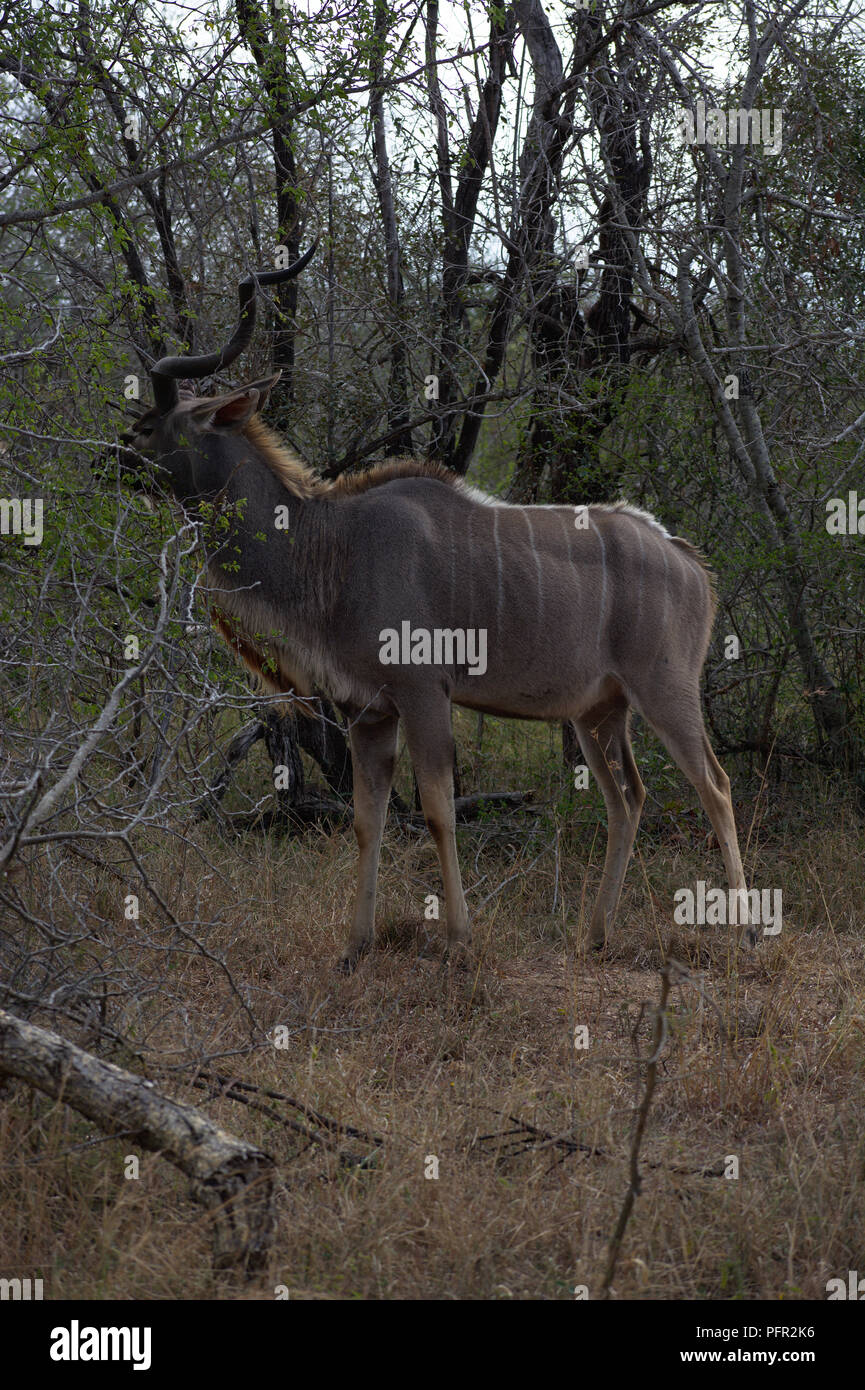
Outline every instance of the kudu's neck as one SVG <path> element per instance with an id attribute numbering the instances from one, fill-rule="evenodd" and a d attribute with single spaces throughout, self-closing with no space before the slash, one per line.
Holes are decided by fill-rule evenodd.
<path id="1" fill-rule="evenodd" d="M 294 630 L 322 622 L 332 590 L 328 583 L 334 546 L 327 533 L 335 523 L 331 509 L 308 484 L 308 497 L 281 481 L 254 441 L 238 434 L 229 441 L 214 441 L 218 446 L 207 462 L 207 476 L 212 486 L 200 491 L 195 506 L 203 525 L 210 581 L 229 608 L 232 596 L 250 613 L 261 607 Z M 309 478 L 298 463 L 299 476 Z"/>

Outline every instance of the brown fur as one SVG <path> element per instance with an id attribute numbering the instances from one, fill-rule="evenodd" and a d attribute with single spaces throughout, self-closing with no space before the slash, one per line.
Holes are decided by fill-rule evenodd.
<path id="1" fill-rule="evenodd" d="M 331 482 L 324 481 L 285 445 L 257 414 L 248 422 L 243 431 L 244 435 L 260 454 L 274 474 L 291 493 L 300 498 L 352 496 L 400 478 L 409 477 L 428 477 L 459 488 L 462 480 L 442 464 L 408 459 L 390 459 L 357 473 L 344 474 Z"/>
<path id="2" fill-rule="evenodd" d="M 335 495 L 354 495 L 397 479 L 408 477 L 424 477 L 436 480 L 458 488 L 463 480 L 439 462 L 426 462 L 410 459 L 391 459 L 358 473 L 340 475 L 329 489 Z"/>
<path id="3" fill-rule="evenodd" d="M 306 499 L 326 493 L 328 485 L 322 482 L 314 472 L 282 442 L 278 435 L 265 424 L 259 415 L 254 415 L 241 432 L 259 453 L 272 472 L 294 496 Z"/>

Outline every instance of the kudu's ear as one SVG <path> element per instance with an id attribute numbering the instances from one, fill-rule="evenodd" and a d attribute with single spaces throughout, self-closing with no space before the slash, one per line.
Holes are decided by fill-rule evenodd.
<path id="1" fill-rule="evenodd" d="M 240 430 L 256 412 L 262 409 L 266 402 L 270 392 L 282 376 L 280 371 L 271 376 L 218 397 L 181 400 L 175 410 L 175 415 L 195 419 L 204 427 L 227 431 Z"/>

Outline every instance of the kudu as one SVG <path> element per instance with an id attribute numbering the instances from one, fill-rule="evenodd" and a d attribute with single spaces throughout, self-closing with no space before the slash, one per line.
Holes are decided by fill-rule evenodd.
<path id="1" fill-rule="evenodd" d="M 360 853 L 356 897 L 344 965 L 350 969 L 373 939 L 378 862 L 402 721 L 427 824 L 435 840 L 443 876 L 449 948 L 470 944 L 470 928 L 456 855 L 451 702 L 493 715 L 574 723 L 585 760 L 600 785 L 609 817 L 606 857 L 589 931 L 592 944 L 602 946 L 612 926 L 645 795 L 628 736 L 631 705 L 649 722 L 694 787 L 717 834 L 731 889 L 746 889 L 727 777 L 709 745 L 701 713 L 699 682 L 714 616 L 713 585 L 695 550 L 644 512 L 623 503 L 584 507 L 507 505 L 475 491 L 443 467 L 423 462 L 395 461 L 324 483 L 269 432 L 258 416 L 280 374 L 207 398 L 182 398 L 177 380 L 211 375 L 229 365 L 251 341 L 257 288 L 298 273 L 310 252 L 291 268 L 248 277 L 240 286 L 240 321 L 230 342 L 217 354 L 163 358 L 151 370 L 155 402 L 124 438 L 187 511 L 210 518 L 209 583 L 218 596 L 215 618 L 224 638 L 269 689 L 307 698 L 324 691 L 348 719 L 354 774 L 354 826 Z"/>

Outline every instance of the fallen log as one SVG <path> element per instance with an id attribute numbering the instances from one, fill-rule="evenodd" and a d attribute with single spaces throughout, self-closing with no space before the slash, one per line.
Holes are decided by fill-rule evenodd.
<path id="1" fill-rule="evenodd" d="M 0 1008 L 0 1075 L 19 1079 L 79 1112 L 108 1134 L 122 1133 L 143 1148 L 159 1153 L 191 1179 L 191 1196 L 213 1214 L 213 1258 L 217 1269 L 237 1265 L 253 1270 L 263 1263 L 275 1237 L 275 1162 L 267 1153 L 219 1128 L 193 1106 L 168 1098 L 156 1090 L 154 1083 L 85 1051 L 55 1033 L 26 1022 Z"/>

